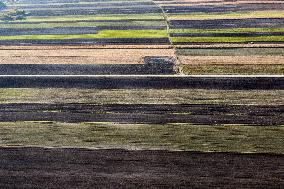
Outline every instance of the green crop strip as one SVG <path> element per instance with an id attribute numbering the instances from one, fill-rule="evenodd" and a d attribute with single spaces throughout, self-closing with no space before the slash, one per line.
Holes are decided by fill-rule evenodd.
<path id="1" fill-rule="evenodd" d="M 284 74 L 284 65 L 277 65 L 269 64 L 265 65 L 259 64 L 260 65 L 255 64 L 249 65 L 241 65 L 237 64 L 239 65 L 181 65 L 180 68 L 182 69 L 180 69 L 183 74 L 191 75 L 192 74 L 219 74 L 223 75 L 224 74 L 228 75 L 233 74 L 246 74 L 244 75 L 251 74 L 262 74 L 260 75 L 267 74 L 265 75 L 273 74 L 280 75 Z"/>
<path id="2" fill-rule="evenodd" d="M 199 151 L 210 152 L 210 151 L 223 152 L 256 153 L 271 153 L 284 154 L 282 146 L 284 135 L 284 126 L 257 126 L 235 125 L 204 125 L 178 124 L 136 124 L 92 123 L 80 123 L 36 122 L 2 122 L 0 125 L 0 146 L 33 146 L 60 147 L 64 146 L 77 147 L 112 148 L 123 148 L 127 149 L 131 148 L 181 150 Z"/>
<path id="3" fill-rule="evenodd" d="M 42 40 L 46 40 L 75 39 L 88 39 L 109 38 L 162 38 L 167 37 L 167 33 L 166 30 L 102 30 L 97 34 L 93 34 L 73 35 L 29 35 L 9 36 L 0 36 L 0 40 L 35 40 L 39 39 Z"/>
<path id="4" fill-rule="evenodd" d="M 49 103 L 53 104 L 62 103 L 77 103 L 100 104 L 137 104 L 137 102 L 140 104 L 212 104 L 218 104 L 261 105 L 282 105 L 284 104 L 283 100 L 284 90 L 222 90 L 190 89 L 171 89 L 169 90 L 153 89 L 91 89 L 54 88 L 46 89 L 35 88 L 21 89 L 4 88 L 0 90 L 0 103 Z"/>
<path id="5" fill-rule="evenodd" d="M 241 33 L 258 32 L 284 32 L 284 28 L 233 28 L 231 29 L 170 29 L 170 33 Z"/>
<path id="6" fill-rule="evenodd" d="M 284 42 L 284 36 L 261 36 L 259 37 L 173 37 L 171 38 L 174 43 L 181 43 L 185 42 L 192 43 L 200 43 L 204 42 L 208 43 L 212 43 L 217 42 L 215 43 L 221 42 L 225 42 L 223 43 L 229 42 L 233 43 L 244 42 Z"/>
<path id="7" fill-rule="evenodd" d="M 177 53 L 178 55 L 189 56 L 244 56 L 261 55 L 268 56 L 266 55 L 271 55 L 284 56 L 284 48 L 236 48 L 222 49 L 224 48 L 217 49 L 212 48 L 208 49 L 177 49 Z"/>
<path id="8" fill-rule="evenodd" d="M 284 11 L 255 11 L 251 12 L 242 12 L 222 13 L 217 13 L 219 14 L 213 13 L 209 13 L 203 14 L 205 13 L 179 14 L 168 14 L 169 21 L 170 20 L 180 20 L 178 19 L 185 20 L 203 20 L 222 19 L 237 19 L 256 18 L 284 18 Z"/>

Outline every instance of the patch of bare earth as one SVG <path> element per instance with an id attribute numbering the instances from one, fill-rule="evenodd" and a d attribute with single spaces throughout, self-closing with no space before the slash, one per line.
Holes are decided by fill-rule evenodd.
<path id="1" fill-rule="evenodd" d="M 284 56 L 179 56 L 179 62 L 182 64 L 283 64 L 284 60 Z"/>
<path id="2" fill-rule="evenodd" d="M 0 47 L 0 64 L 134 64 L 143 63 L 144 57 L 149 56 L 175 56 L 175 51 L 168 46 L 116 46 L 111 46 L 46 46 L 11 46 L 7 47 L 3 46 Z"/>

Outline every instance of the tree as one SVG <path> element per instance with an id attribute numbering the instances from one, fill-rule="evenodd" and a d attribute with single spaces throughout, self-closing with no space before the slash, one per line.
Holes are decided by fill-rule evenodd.
<path id="1" fill-rule="evenodd" d="M 7 21 L 11 21 L 22 20 L 26 19 L 27 14 L 26 11 L 22 10 L 21 10 L 14 9 L 10 10 L 4 14 L 0 17 L 0 20 Z"/>
<path id="2" fill-rule="evenodd" d="M 0 2 L 0 10 L 2 10 L 6 8 L 7 7 L 5 3 L 1 1 Z"/>
<path id="3" fill-rule="evenodd" d="M 6 0 L 6 2 L 10 4 L 14 4 L 19 2 L 19 0 Z"/>

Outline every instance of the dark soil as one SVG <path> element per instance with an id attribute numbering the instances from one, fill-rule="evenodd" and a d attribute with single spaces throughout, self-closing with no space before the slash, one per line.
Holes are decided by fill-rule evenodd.
<path id="1" fill-rule="evenodd" d="M 284 183 L 283 167 L 284 161 L 283 155 L 259 154 L 210 153 L 188 152 L 152 151 L 103 150 L 73 149 L 55 149 L 33 148 L 0 148 L 0 187 L 5 188 L 118 188 L 221 188 L 281 188 Z"/>
<path id="2" fill-rule="evenodd" d="M 270 3 L 256 3 L 254 4 L 250 4 L 230 5 L 221 5 L 223 6 L 218 5 L 214 6 L 210 5 L 206 5 L 188 6 L 164 6 L 163 9 L 164 7 L 166 13 L 190 13 L 195 12 L 214 13 L 214 12 L 221 13 L 228 12 L 249 11 L 253 11 L 272 10 L 283 10 L 284 8 L 284 4 Z"/>
<path id="3" fill-rule="evenodd" d="M 127 8 L 123 7 L 124 8 L 119 7 L 115 8 L 110 8 L 90 9 L 72 9 L 54 10 L 50 9 L 38 10 L 29 10 L 29 16 L 56 16 L 75 15 L 85 15 L 104 14 L 134 14 L 161 13 L 161 10 L 157 7 L 142 7 L 136 6 L 138 7 L 131 7 Z"/>
<path id="4" fill-rule="evenodd" d="M 153 57 L 149 56 L 144 58 L 144 64 L 103 64 L 103 62 L 100 64 L 72 64 L 68 65 L 64 64 L 0 64 L 0 75 L 112 75 L 110 74 L 117 75 L 139 75 L 156 74 L 160 75 L 169 74 L 175 74 L 174 67 L 175 60 L 171 57 Z"/>
<path id="5" fill-rule="evenodd" d="M 0 40 L 0 45 L 51 45 L 74 45 L 93 44 L 91 45 L 98 44 L 116 44 L 116 45 L 120 44 L 124 45 L 135 44 L 153 44 L 157 45 L 162 44 L 170 44 L 169 39 L 167 38 L 100 38 L 98 39 L 66 39 L 46 40 Z"/>
<path id="6" fill-rule="evenodd" d="M 267 36 L 284 36 L 284 32 L 247 32 L 243 33 L 171 33 L 170 36 L 173 37 L 250 37 Z"/>
<path id="7" fill-rule="evenodd" d="M 85 122 L 106 122 L 129 123 L 163 124 L 168 123 L 188 123 L 208 125 L 223 124 L 241 124 L 265 126 L 272 125 L 284 125 L 284 105 L 274 106 L 240 105 L 215 105 L 209 104 L 197 105 L 183 104 L 185 105 L 142 104 L 122 105 L 124 104 L 101 105 L 77 104 L 0 104 L 0 122 L 23 121 L 45 121 L 68 122 L 76 123 Z"/>
<path id="8" fill-rule="evenodd" d="M 94 76 L 90 77 L 86 76 L 67 76 L 69 77 L 60 76 L 0 76 L 0 88 L 54 88 L 87 88 L 110 89 L 140 89 L 138 88 L 148 89 L 152 88 L 159 89 L 199 89 L 232 89 L 236 90 L 241 89 L 241 90 L 264 89 L 284 89 L 284 77 L 270 76 L 272 77 L 253 77 L 255 76 L 247 77 L 213 77 L 207 76 L 201 77 L 183 76 L 185 77 L 175 76 L 170 77 L 152 76 L 143 76 L 138 77 L 130 76 Z"/>
<path id="9" fill-rule="evenodd" d="M 170 25 L 171 29 L 178 28 L 188 28 L 207 29 L 228 28 L 283 28 L 284 26 L 284 19 L 282 18 L 253 18 L 251 19 L 226 19 L 206 20 L 174 20 L 170 21 Z"/>

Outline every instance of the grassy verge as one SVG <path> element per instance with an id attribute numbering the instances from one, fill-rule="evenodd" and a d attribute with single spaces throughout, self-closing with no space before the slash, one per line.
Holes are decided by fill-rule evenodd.
<path id="1" fill-rule="evenodd" d="M 206 126 L 207 125 L 200 126 L 185 124 L 152 125 L 126 124 L 100 123 L 84 123 L 78 124 L 58 123 L 46 122 L 48 123 L 24 122 L 0 123 L 0 146 L 30 146 L 63 147 L 88 147 L 101 148 L 154 149 L 184 150 L 199 151 L 236 152 L 259 153 L 273 153 L 284 154 L 282 144 L 284 137 L 284 126 L 279 126 L 266 127 L 234 125 Z"/>
<path id="2" fill-rule="evenodd" d="M 45 40 L 68 39 L 88 39 L 109 38 L 162 38 L 167 37 L 167 33 L 166 30 L 102 30 L 95 34 L 90 34 L 70 35 L 28 35 L 8 36 L 0 36 L 0 40 L 38 40 L 36 39 Z"/>
<path id="3" fill-rule="evenodd" d="M 257 18 L 284 18 L 284 11 L 273 11 L 265 10 L 267 11 L 263 11 L 243 12 L 239 12 L 221 13 L 217 13 L 219 14 L 213 13 L 205 13 L 179 14 L 169 14 L 168 16 L 169 20 L 204 20 L 223 19 L 238 19 Z"/>
<path id="4" fill-rule="evenodd" d="M 78 103 L 101 104 L 180 104 L 243 104 L 250 105 L 248 104 L 263 105 L 279 105 L 283 104 L 284 90 L 223 90 L 190 89 L 174 89 L 170 90 L 148 89 L 147 90 L 141 89 L 115 89 L 111 90 L 107 89 L 74 89 L 53 88 L 49 89 L 0 89 L 0 103 Z"/>
<path id="5" fill-rule="evenodd" d="M 204 43 L 221 43 L 225 42 L 226 43 L 228 42 L 233 43 L 252 42 L 284 42 L 284 36 L 262 36 L 258 37 L 173 37 L 171 38 L 172 42 L 177 43 Z"/>
<path id="6" fill-rule="evenodd" d="M 207 49 L 177 49 L 177 51 L 176 51 L 178 55 L 187 56 L 243 56 L 262 55 L 271 55 L 284 56 L 284 48 L 209 48 Z"/>
<path id="7" fill-rule="evenodd" d="M 237 64 L 235 65 L 181 65 L 180 68 L 182 73 L 185 74 L 191 75 L 192 74 L 198 74 L 196 75 L 203 74 L 222 74 L 220 75 L 229 74 L 246 74 L 244 75 L 253 74 L 259 74 L 263 75 L 270 74 L 274 74 L 279 75 L 284 74 L 284 64 L 277 65 L 273 64 L 263 65 L 264 64 L 259 64 L 245 65 Z"/>

